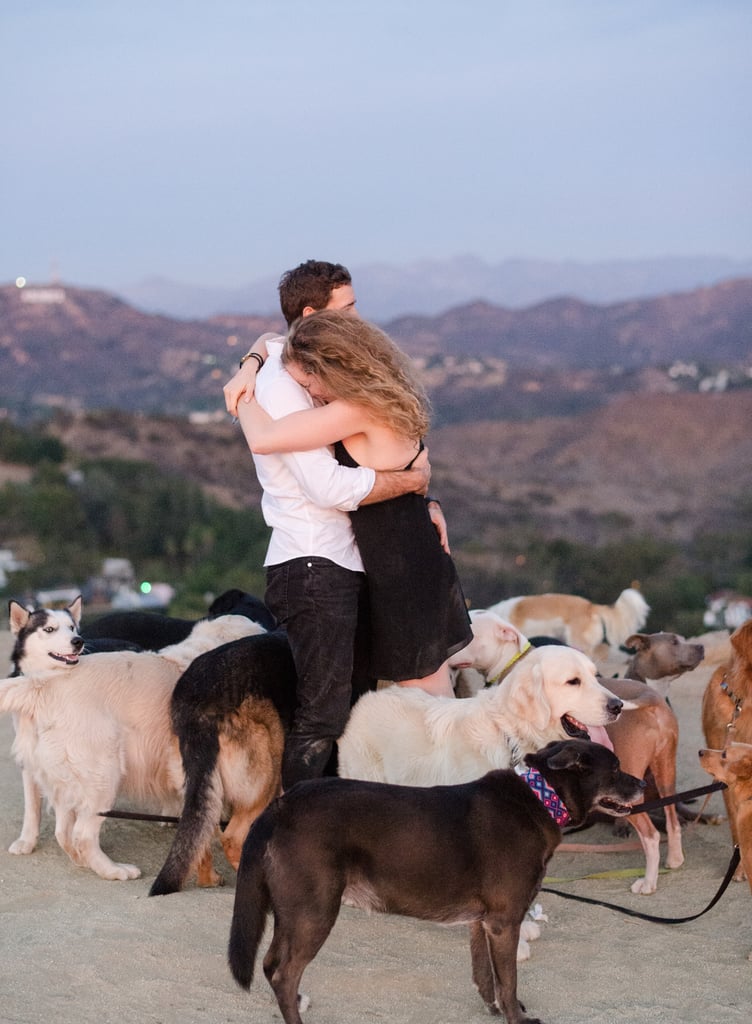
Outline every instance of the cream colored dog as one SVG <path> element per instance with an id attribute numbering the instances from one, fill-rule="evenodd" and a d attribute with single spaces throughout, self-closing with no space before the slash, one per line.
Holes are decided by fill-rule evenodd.
<path id="1" fill-rule="evenodd" d="M 498 686 L 488 688 L 465 700 L 432 696 L 419 689 L 394 686 L 366 694 L 356 703 L 339 743 L 339 772 L 340 776 L 399 784 L 430 786 L 468 782 L 492 770 L 517 765 L 526 753 L 537 751 L 549 742 L 577 734 L 585 728 L 615 721 L 625 704 L 598 681 L 594 664 L 583 653 L 567 647 L 551 646 L 535 649 L 518 661 Z"/>
<path id="2" fill-rule="evenodd" d="M 0 712 L 21 715 L 29 727 L 17 737 L 16 754 L 50 803 L 56 815 L 55 839 L 75 864 L 89 867 L 102 878 L 123 880 L 140 876 L 137 866 L 113 862 L 100 848 L 101 812 L 111 809 L 118 794 L 178 811 L 182 804 L 183 772 L 178 743 L 170 725 L 170 698 L 178 678 L 195 657 L 220 645 L 264 630 L 245 616 L 227 615 L 198 622 L 186 640 L 156 653 L 123 651 L 91 654 L 75 663 L 0 680 Z M 30 853 L 37 841 L 32 842 L 16 852 Z"/>
<path id="3" fill-rule="evenodd" d="M 488 608 L 528 636 L 547 635 L 563 641 L 592 656 L 598 646 L 604 643 L 617 648 L 632 634 L 643 628 L 651 609 L 640 592 L 632 588 L 626 588 L 613 605 L 596 604 L 579 596 L 554 593 L 509 598 Z"/>

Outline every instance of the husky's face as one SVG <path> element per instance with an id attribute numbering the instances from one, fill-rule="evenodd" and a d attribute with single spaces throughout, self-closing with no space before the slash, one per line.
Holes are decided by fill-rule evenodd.
<path id="1" fill-rule="evenodd" d="M 15 674 L 27 674 L 57 667 L 64 668 L 72 667 L 78 664 L 84 641 L 78 633 L 81 613 L 81 597 L 63 610 L 37 609 L 32 612 L 16 601 L 9 601 L 10 628 L 15 638 L 12 660 Z"/>

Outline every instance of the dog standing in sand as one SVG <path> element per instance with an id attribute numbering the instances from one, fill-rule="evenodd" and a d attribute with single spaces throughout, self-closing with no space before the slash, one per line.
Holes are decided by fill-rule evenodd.
<path id="1" fill-rule="evenodd" d="M 538 648 L 519 660 L 500 684 L 464 700 L 432 696 L 419 689 L 392 686 L 363 695 L 353 709 L 338 746 L 340 776 L 406 785 L 454 784 L 469 781 L 494 768 L 508 768 L 551 741 L 586 734 L 587 726 L 603 725 L 617 718 L 625 704 L 598 681 L 594 664 L 583 653 L 563 646 Z"/>
<path id="2" fill-rule="evenodd" d="M 731 635 L 732 657 L 726 665 L 720 666 L 713 674 L 704 693 L 702 707 L 702 725 L 708 748 L 723 750 L 731 743 L 752 744 L 752 618 L 737 628 Z M 737 830 L 739 807 L 735 787 L 730 786 L 723 792 L 733 843 L 741 845 L 741 840 Z M 742 860 L 735 874 L 735 880 L 740 881 L 746 876 L 752 884 L 749 868 L 752 861 L 752 851 L 742 851 Z M 752 839 L 748 829 L 747 838 Z"/>
<path id="3" fill-rule="evenodd" d="M 528 637 L 542 635 L 554 637 L 592 656 L 601 643 L 618 648 L 630 635 L 645 626 L 650 609 L 642 594 L 634 588 L 626 588 L 612 605 L 596 604 L 579 596 L 555 593 L 513 597 L 494 604 L 488 609 L 513 625 Z"/>
<path id="4" fill-rule="evenodd" d="M 274 991 L 285 1024 L 301 1024 L 299 984 L 305 968 L 317 954 L 335 924 L 343 900 L 367 910 L 403 915 L 447 925 L 469 925 L 473 979 L 490 1014 L 504 1013 L 507 1024 L 533 1023 L 517 999 L 516 951 L 522 920 L 544 877 L 546 866 L 561 840 L 561 829 L 528 783 L 511 771 L 494 771 L 463 785 L 428 787 L 392 786 L 354 780 L 324 779 L 300 783 L 270 805 L 252 826 L 244 845 L 237 881 L 229 947 L 229 962 L 233 976 L 242 987 L 249 988 L 269 909 L 273 911 L 274 933 L 264 960 L 264 973 Z M 628 814 L 642 790 L 642 782 L 620 771 L 616 755 L 600 745 L 580 740 L 556 742 L 525 758 L 526 765 L 541 776 L 562 802 L 575 826 L 597 807 L 614 816 Z M 441 864 L 440 883 L 426 865 Z"/>
<path id="5" fill-rule="evenodd" d="M 80 660 L 65 656 L 59 637 L 53 634 L 53 667 L 0 680 L 0 713 L 14 713 L 22 724 L 14 745 L 16 756 L 52 805 L 56 819 L 55 835 L 58 842 L 74 863 L 88 867 L 107 880 L 135 878 L 141 874 L 135 865 L 114 863 L 100 848 L 99 835 L 104 819 L 99 812 L 110 810 L 119 794 L 165 806 L 170 800 L 178 811 L 182 802 L 183 774 L 177 739 L 170 728 L 169 701 L 176 680 L 194 658 L 212 648 L 262 629 L 245 616 L 230 615 L 197 622 L 187 640 L 156 653 L 123 651 L 92 654 Z M 38 818 L 35 833 L 22 834 L 14 853 L 30 853 L 38 839 Z"/>
<path id="6" fill-rule="evenodd" d="M 662 673 L 675 677 L 695 667 L 703 659 L 703 645 L 690 644 L 673 634 L 661 633 L 652 635 L 633 635 L 627 642 L 636 649 L 627 667 L 638 679 L 608 679 L 607 684 L 614 694 L 625 701 L 625 712 L 606 726 L 602 738 L 593 733 L 592 738 L 612 746 L 627 772 L 643 779 L 650 772 L 660 797 L 676 792 L 676 757 L 679 729 L 675 714 L 662 696 L 639 680 Z M 537 651 L 520 631 L 490 610 L 471 610 L 470 615 L 474 635 L 472 642 L 450 659 L 450 665 L 478 670 L 489 685 L 503 679 Z M 638 834 L 645 857 L 645 875 L 632 884 L 634 894 L 651 894 L 656 891 L 660 862 L 660 835 L 647 813 L 630 816 L 629 822 Z M 684 861 L 680 825 L 676 807 L 670 805 L 665 808 L 667 840 L 666 865 L 677 869 Z"/>

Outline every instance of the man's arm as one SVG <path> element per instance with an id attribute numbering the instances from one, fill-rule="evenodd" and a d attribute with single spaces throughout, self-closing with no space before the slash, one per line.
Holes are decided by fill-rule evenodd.
<path id="1" fill-rule="evenodd" d="M 376 476 L 374 484 L 370 492 L 361 500 L 360 505 L 373 504 L 408 493 L 427 494 L 431 474 L 430 465 L 426 459 L 424 465 L 407 470 L 395 471 L 376 471 Z"/>

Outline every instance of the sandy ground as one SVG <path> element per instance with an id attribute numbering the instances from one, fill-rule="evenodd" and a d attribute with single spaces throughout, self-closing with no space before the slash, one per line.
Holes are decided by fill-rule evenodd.
<path id="1" fill-rule="evenodd" d="M 195 1024 L 255 1024 L 282 1019 L 260 968 L 249 995 L 236 987 L 226 966 L 225 953 L 234 894 L 232 870 L 215 858 L 228 883 L 215 891 L 192 888 L 170 897 L 151 899 L 146 895 L 171 843 L 171 829 L 157 824 L 109 821 L 103 829 L 103 845 L 115 859 L 138 863 L 144 876 L 136 881 L 108 882 L 72 864 L 55 843 L 51 816 L 46 812 L 39 849 L 28 858 L 9 855 L 6 848 L 18 836 L 22 814 L 20 774 L 9 754 L 13 728 L 7 715 L 0 720 L 0 1020 L 14 1024 L 53 1020 L 61 1024 Z M 611 911 L 541 893 L 540 900 L 549 920 L 519 973 L 519 993 L 529 1012 L 552 1024 L 607 1024 L 748 1023 L 752 1007 L 752 897 L 746 884 L 733 884 L 715 908 L 695 922 L 675 926 L 640 921 Z M 462 1024 L 488 1016 L 470 980 L 469 954 L 464 928 L 442 928 L 412 920 L 365 914 L 345 907 L 334 931 L 303 979 L 312 1001 L 305 1024 Z M 550 884 L 589 897 L 609 901 L 661 916 L 686 916 L 702 909 L 716 892 L 732 854 L 727 823 L 689 828 L 685 834 L 685 866 L 660 876 L 658 893 L 649 897 L 632 896 L 629 877 L 585 878 L 590 873 L 640 870 L 640 852 L 557 853 L 550 866 Z M 710 780 L 698 766 L 696 752 L 702 744 L 699 701 L 713 666 L 712 660 L 673 685 L 672 701 L 681 722 L 679 790 L 706 784 Z M 614 841 L 607 826 L 598 826 L 576 837 L 594 844 Z M 8 633 L 0 633 L 0 654 L 7 663 Z M 722 813 L 722 797 L 713 793 L 709 808 Z M 449 865 L 426 865 L 426 870 L 448 871 Z"/>

